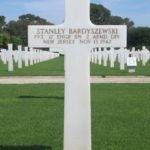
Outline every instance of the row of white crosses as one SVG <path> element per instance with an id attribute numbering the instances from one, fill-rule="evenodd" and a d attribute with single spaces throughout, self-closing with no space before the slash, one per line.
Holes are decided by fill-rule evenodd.
<path id="1" fill-rule="evenodd" d="M 133 57 L 137 57 L 136 58 L 139 63 L 141 61 L 143 66 L 147 65 L 146 64 L 150 59 L 150 51 L 144 46 L 143 45 L 142 50 L 138 49 L 137 52 L 134 47 L 132 49 L 130 53 Z"/>
<path id="2" fill-rule="evenodd" d="M 105 67 L 108 66 L 108 60 L 110 63 L 110 67 L 113 68 L 115 67 L 115 63 L 117 60 L 120 64 L 120 70 L 124 70 L 125 68 L 126 63 L 127 65 L 127 59 L 131 53 L 131 56 L 136 58 L 137 62 L 139 62 L 141 61 L 143 66 L 147 65 L 146 64 L 150 59 L 150 51 L 144 46 L 143 45 L 142 50 L 138 50 L 136 51 L 134 47 L 133 47 L 131 51 L 125 48 L 116 49 L 114 48 L 96 48 L 91 51 L 91 62 L 97 64 L 105 66 Z"/>
<path id="3" fill-rule="evenodd" d="M 23 66 L 27 67 L 31 65 L 32 65 L 45 61 L 56 58 L 57 57 L 59 57 L 59 53 L 54 52 L 39 50 L 41 49 L 36 49 L 25 47 L 24 46 L 24 51 L 21 45 L 20 46 L 19 45 L 17 50 L 13 50 L 13 46 L 12 44 L 8 44 L 8 50 L 4 49 L 1 49 L 0 56 L 1 59 L 4 64 L 8 64 L 8 71 L 14 71 L 14 63 L 17 63 L 17 65 L 19 69 L 23 68 Z M 56 51 L 58 52 L 58 50 Z"/>

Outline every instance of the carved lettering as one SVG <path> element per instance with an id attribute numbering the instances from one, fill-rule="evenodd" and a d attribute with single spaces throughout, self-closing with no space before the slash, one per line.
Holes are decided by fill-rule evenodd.
<path id="1" fill-rule="evenodd" d="M 51 28 L 45 27 L 47 28 L 41 27 L 39 27 L 35 30 L 33 38 L 35 40 L 40 40 L 44 43 L 42 44 L 50 45 L 54 45 L 52 44 L 59 45 L 66 45 L 80 44 L 85 45 L 94 44 L 111 44 L 116 40 L 120 39 L 120 31 L 118 28 L 112 27 L 114 28 L 110 27 L 104 28 L 105 27 L 93 28 L 70 28 L 66 29 L 62 28 Z"/>

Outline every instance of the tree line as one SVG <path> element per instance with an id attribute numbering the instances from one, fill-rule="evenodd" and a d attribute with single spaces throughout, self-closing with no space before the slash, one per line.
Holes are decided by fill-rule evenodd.
<path id="1" fill-rule="evenodd" d="M 5 22 L 5 18 L 4 16 L 0 16 L 0 47 L 4 47 L 3 48 L 7 47 L 7 43 L 13 43 L 14 47 L 17 47 L 17 45 L 22 44 L 20 45 L 26 46 L 28 44 L 27 41 L 27 35 L 28 25 L 51 25 L 53 24 L 49 22 L 45 19 L 41 18 L 41 17 L 30 14 L 27 14 L 19 16 L 18 20 L 16 21 L 13 20 L 8 22 L 8 23 Z"/>
<path id="2" fill-rule="evenodd" d="M 97 4 L 93 4 L 92 2 L 90 12 L 90 16 L 92 23 L 96 24 L 97 25 L 127 25 L 128 31 L 128 39 L 127 44 L 128 42 L 128 47 L 132 47 L 133 46 L 139 48 L 141 48 L 141 46 L 145 46 L 150 47 L 150 28 L 148 27 L 134 27 L 134 22 L 128 18 L 123 18 L 119 16 L 113 16 L 111 15 L 111 11 L 103 6 L 104 5 Z M 19 17 L 17 21 L 12 20 L 7 23 L 6 24 L 5 17 L 6 16 L 0 16 L 0 47 L 6 48 L 7 47 L 7 43 L 13 43 L 15 47 L 20 44 L 25 46 L 28 44 L 27 41 L 27 26 L 30 25 L 52 25 L 54 24 L 50 22 L 45 19 L 38 16 L 36 16 L 32 14 L 26 14 L 19 16 Z"/>
<path id="3" fill-rule="evenodd" d="M 135 47 L 137 49 L 141 49 L 142 46 L 145 46 L 150 49 L 150 27 L 136 27 L 134 26 L 134 22 L 128 18 L 123 18 L 119 16 L 112 16 L 110 10 L 106 8 L 102 5 L 91 4 L 91 8 L 90 12 L 91 16 L 90 15 L 91 20 L 94 24 L 101 25 L 127 25 L 128 30 L 127 33 L 127 42 L 128 48 Z"/>

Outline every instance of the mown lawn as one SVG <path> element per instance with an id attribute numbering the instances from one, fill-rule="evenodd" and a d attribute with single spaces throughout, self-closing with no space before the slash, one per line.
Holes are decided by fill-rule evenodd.
<path id="1" fill-rule="evenodd" d="M 38 84 L 36 85 L 0 85 L 0 150 L 63 150 L 63 127 L 64 95 L 64 84 Z M 93 150 L 150 150 L 150 88 L 150 84 L 92 84 L 91 88 L 92 106 L 92 144 Z"/>
<path id="2" fill-rule="evenodd" d="M 108 67 L 106 67 L 96 64 L 91 64 L 91 75 L 94 76 L 138 76 L 136 75 L 141 76 L 150 76 L 150 62 L 149 60 L 145 66 L 142 66 L 142 63 L 138 63 L 138 66 L 136 68 L 136 72 L 134 73 L 128 73 L 128 68 L 129 67 L 125 66 L 125 70 L 120 70 L 120 64 L 117 63 L 116 61 L 115 66 L 114 68 L 110 68 L 109 61 L 108 63 Z"/>
<path id="3" fill-rule="evenodd" d="M 63 76 L 64 74 L 64 57 L 60 57 L 58 58 L 47 61 L 32 65 L 33 66 L 25 67 L 21 68 L 23 69 L 19 69 L 18 70 L 16 62 L 15 64 L 14 62 L 14 71 L 12 72 L 8 72 L 7 69 L 7 65 L 2 64 L 2 62 L 0 62 L 0 76 Z"/>
<path id="4" fill-rule="evenodd" d="M 7 69 L 7 65 L 2 64 L 2 62 L 0 62 L 0 76 L 63 76 L 64 74 L 64 57 L 60 57 L 55 59 L 54 59 L 44 62 L 27 67 L 23 67 L 23 69 L 19 69 L 17 68 L 17 64 L 14 65 L 14 72 L 8 72 Z M 116 76 L 139 75 L 150 76 L 150 61 L 148 62 L 147 62 L 146 66 L 142 66 L 142 65 L 143 64 L 139 63 L 135 73 L 128 73 L 128 69 L 126 66 L 126 69 L 122 71 L 120 71 L 118 62 L 115 64 L 115 68 L 105 67 L 101 65 L 95 64 L 91 64 L 91 75 L 94 76 L 108 76 L 108 75 L 112 76 Z M 108 65 L 109 67 L 109 64 Z"/>

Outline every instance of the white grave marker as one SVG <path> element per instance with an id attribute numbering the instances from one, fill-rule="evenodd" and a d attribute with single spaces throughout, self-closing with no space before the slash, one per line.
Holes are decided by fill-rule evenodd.
<path id="1" fill-rule="evenodd" d="M 12 44 L 8 44 L 8 71 L 11 71 L 9 72 L 13 71 L 14 67 L 13 69 L 13 55 L 12 57 L 13 49 L 13 45 Z"/>
<path id="2" fill-rule="evenodd" d="M 125 52 L 123 48 L 121 48 L 120 51 L 120 70 L 125 70 Z"/>
<path id="3" fill-rule="evenodd" d="M 98 64 L 101 65 L 102 63 L 102 53 L 101 48 L 97 48 L 99 49 L 98 54 Z"/>
<path id="4" fill-rule="evenodd" d="M 110 67 L 113 68 L 114 68 L 115 59 L 115 55 L 114 48 L 111 48 L 110 51 Z"/>
<path id="5" fill-rule="evenodd" d="M 104 48 L 103 53 L 103 64 L 106 68 L 107 67 L 108 59 L 108 53 L 107 48 Z"/>
<path id="6" fill-rule="evenodd" d="M 28 26 L 29 34 L 28 39 L 29 47 L 56 47 L 61 48 L 65 50 L 65 107 L 64 130 L 64 150 L 91 150 L 91 116 L 90 93 L 90 50 L 94 47 L 126 47 L 126 26 L 99 26 L 93 25 L 90 21 L 90 0 L 65 0 L 65 21 L 62 25 L 50 26 Z"/>
<path id="7" fill-rule="evenodd" d="M 18 47 L 18 68 L 21 69 L 22 67 L 22 46 L 20 44 Z"/>
<path id="8" fill-rule="evenodd" d="M 29 51 L 29 55 L 30 65 L 33 65 L 33 48 L 30 48 Z"/>
<path id="9" fill-rule="evenodd" d="M 28 67 L 29 65 L 29 61 L 28 63 L 29 59 L 29 56 L 28 47 L 25 47 L 25 66 Z"/>
<path id="10" fill-rule="evenodd" d="M 95 52 L 94 50 L 94 57 L 95 55 L 94 59 L 94 63 L 97 64 L 98 62 L 98 53 L 97 48 L 94 48 Z"/>
<path id="11" fill-rule="evenodd" d="M 135 69 L 137 65 L 136 57 L 133 57 L 129 56 L 128 58 L 127 56 L 127 65 L 130 73 L 131 73 L 135 72 Z"/>

